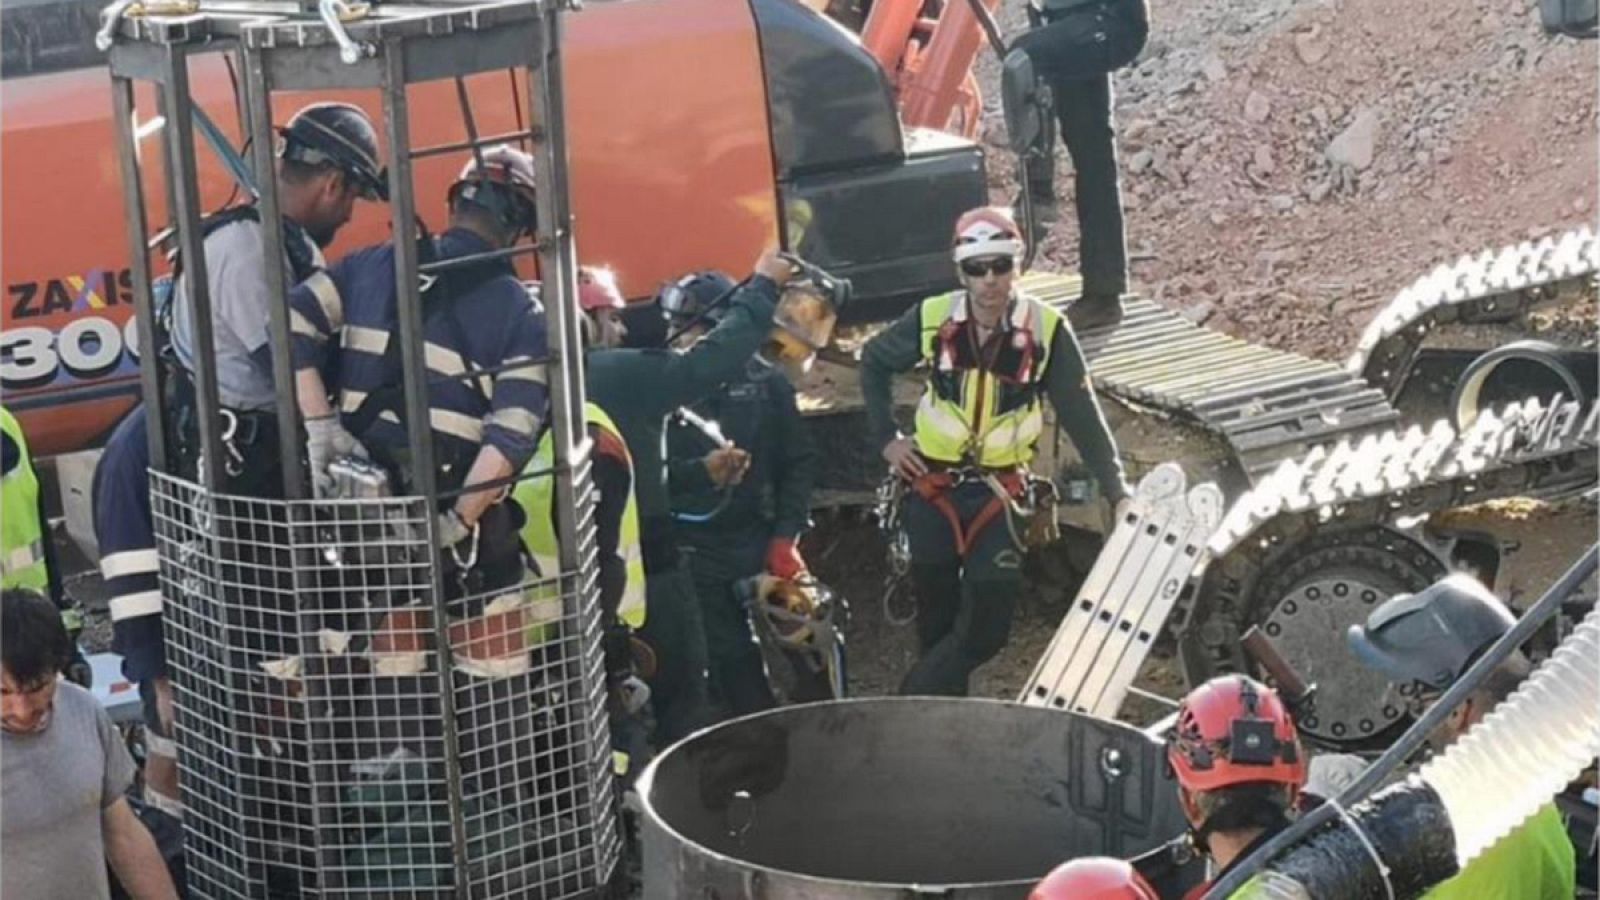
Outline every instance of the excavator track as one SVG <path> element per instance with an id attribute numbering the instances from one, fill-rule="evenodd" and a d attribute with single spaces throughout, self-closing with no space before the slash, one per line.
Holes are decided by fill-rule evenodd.
<path id="1" fill-rule="evenodd" d="M 1597 411 L 1578 401 L 1542 405 L 1533 399 L 1498 413 L 1486 412 L 1462 433 L 1443 422 L 1346 440 L 1282 463 L 1235 503 L 1207 546 L 1208 561 L 1183 591 L 1169 625 L 1177 633 L 1185 675 L 1191 684 L 1248 666 L 1240 647 L 1241 632 L 1258 623 L 1307 681 L 1320 682 L 1326 699 L 1301 724 L 1309 739 L 1352 750 L 1381 740 L 1391 728 L 1404 724 L 1405 700 L 1376 675 L 1363 670 L 1343 649 L 1343 631 L 1392 593 L 1421 589 L 1444 572 L 1444 565 L 1414 530 L 1429 513 L 1505 497 L 1560 498 L 1591 488 L 1597 480 Z"/>
<path id="2" fill-rule="evenodd" d="M 1286 458 L 1302 455 L 1315 446 L 1393 426 L 1399 416 L 1381 392 L 1338 365 L 1256 345 L 1198 326 L 1180 315 L 1136 296 L 1125 303 L 1125 316 L 1117 325 L 1084 331 L 1078 335 L 1096 389 L 1139 407 L 1153 408 L 1219 437 L 1248 483 L 1254 483 Z M 1061 311 L 1081 293 L 1077 276 L 1032 273 L 1021 280 L 1022 289 Z"/>
<path id="3" fill-rule="evenodd" d="M 1560 345 L 1587 349 L 1588 358 L 1577 367 L 1594 369 L 1596 272 L 1600 269 L 1600 243 L 1587 227 L 1543 239 L 1466 257 L 1438 267 L 1402 290 L 1370 323 L 1344 368 L 1377 388 L 1402 411 L 1427 418 L 1450 413 L 1443 405 L 1460 377 L 1463 359 L 1469 360 L 1494 345 L 1482 343 L 1498 331 L 1509 337 L 1539 337 Z"/>

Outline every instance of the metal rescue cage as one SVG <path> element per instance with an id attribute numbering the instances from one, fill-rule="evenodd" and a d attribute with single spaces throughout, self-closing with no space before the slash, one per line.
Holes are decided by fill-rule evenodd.
<path id="1" fill-rule="evenodd" d="M 199 456 L 225 465 L 200 465 L 197 482 L 174 473 L 170 430 L 151 427 L 152 489 L 169 659 L 175 682 L 189 886 L 196 897 L 563 897 L 588 895 L 608 883 L 620 856 L 606 728 L 590 480 L 562 122 L 558 4 L 522 1 L 375 5 L 344 22 L 291 3 L 205 2 L 173 16 L 115 5 L 105 19 L 138 317 L 143 392 L 153 422 L 168 423 L 153 301 L 151 251 L 140 143 L 160 142 L 166 211 L 193 301 Z M 233 417 L 219 405 L 197 173 L 197 134 L 210 130 L 213 153 L 232 155 L 190 97 L 190 62 L 205 54 L 227 54 L 240 73 L 241 124 L 254 172 L 266 260 L 285 258 L 276 186 L 271 99 L 277 91 L 365 90 L 381 98 L 394 235 L 414 235 L 413 161 L 426 156 L 479 154 L 489 142 L 517 141 L 537 159 L 539 236 L 503 254 L 538 253 L 549 334 L 548 358 L 519 364 L 546 380 L 551 398 L 557 527 L 563 535 L 560 573 L 525 573 L 516 586 L 480 591 L 446 576 L 449 550 L 438 548 L 438 512 L 459 493 L 441 490 L 431 438 L 427 388 L 442 377 L 489 378 L 500 372 L 429 370 L 419 286 L 426 275 L 461 261 L 421 264 L 414 241 L 397 240 L 398 324 L 411 475 L 406 495 L 310 500 L 299 437 L 286 305 L 270 311 L 283 500 L 227 493 Z M 455 78 L 467 141 L 412 149 L 407 86 Z M 462 77 L 506 69 L 527 88 L 515 133 L 479 137 Z M 269 295 L 286 295 L 287 269 L 267 266 Z M 154 83 L 155 111 L 140 118 L 138 82 Z"/>

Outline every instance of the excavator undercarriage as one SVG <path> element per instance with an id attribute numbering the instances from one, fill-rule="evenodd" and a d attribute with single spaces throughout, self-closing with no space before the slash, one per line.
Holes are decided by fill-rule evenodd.
<path id="1" fill-rule="evenodd" d="M 1596 483 L 1595 329 L 1600 248 L 1587 229 L 1443 265 L 1398 294 L 1367 330 L 1356 356 L 1343 365 L 1277 351 L 1209 330 L 1143 299 L 1132 299 L 1120 324 L 1078 336 L 1131 479 L 1138 480 L 1164 462 L 1177 462 L 1189 484 L 1216 483 L 1230 510 L 1186 572 L 1168 568 L 1182 587 L 1165 625 L 1177 642 L 1186 681 L 1256 666 L 1240 646 L 1243 632 L 1257 625 L 1278 652 L 1322 690 L 1301 727 L 1313 741 L 1350 750 L 1377 745 L 1408 721 L 1407 701 L 1349 659 L 1342 633 L 1384 598 L 1425 587 L 1450 570 L 1468 568 L 1493 584 L 1503 549 L 1492 514 L 1475 516 L 1471 529 L 1451 525 L 1462 509 L 1482 509 L 1507 498 L 1581 505 Z M 859 445 L 859 411 L 848 399 L 854 374 L 836 358 L 808 382 L 829 388 L 824 402 L 810 394 L 833 502 L 849 503 L 881 474 Z M 1112 524 L 1067 439 L 1059 435 L 1043 447 L 1035 469 L 1054 472 L 1063 486 L 1062 524 L 1106 536 Z M 1080 284 L 1075 276 L 1033 273 L 1022 280 L 1023 289 L 1060 309 L 1077 299 Z M 1106 622 L 1139 621 L 1151 598 L 1084 595 L 1072 605 L 1092 604 Z M 917 392 L 910 380 L 897 386 L 896 402 L 909 407 Z M 1118 550 L 1135 569 L 1138 550 Z"/>

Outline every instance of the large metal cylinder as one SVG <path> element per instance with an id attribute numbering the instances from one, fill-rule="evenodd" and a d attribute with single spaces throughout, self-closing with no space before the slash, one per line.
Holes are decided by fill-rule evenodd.
<path id="1" fill-rule="evenodd" d="M 645 897 L 717 900 L 910 897 L 1017 898 L 1056 864 L 1081 855 L 1131 856 L 1179 834 L 1184 824 L 1158 743 L 1130 726 L 1057 710 L 977 699 L 886 697 L 788 707 L 728 722 L 690 737 L 661 755 L 641 776 Z"/>

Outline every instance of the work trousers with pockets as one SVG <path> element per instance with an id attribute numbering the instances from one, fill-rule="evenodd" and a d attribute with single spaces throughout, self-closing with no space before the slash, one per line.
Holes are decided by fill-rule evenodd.
<path id="1" fill-rule="evenodd" d="M 1038 74 L 1051 89 L 1061 134 L 1075 169 L 1075 200 L 1079 232 L 1079 261 L 1085 294 L 1121 294 L 1127 290 L 1128 270 L 1125 229 L 1113 119 L 1114 95 L 1110 73 L 1132 62 L 1144 46 L 1148 33 L 1148 21 L 1143 0 L 1110 0 L 1078 6 L 1057 15 L 1042 17 L 1029 7 L 1034 28 L 1017 38 L 1012 46 L 1027 53 Z M 1029 188 L 1036 197 L 1055 197 L 1053 164 L 1036 167 Z"/>
<path id="2" fill-rule="evenodd" d="M 639 636 L 656 652 L 656 673 L 649 683 L 656 726 L 654 745 L 659 750 L 709 723 L 706 640 L 698 602 L 689 570 L 680 560 L 646 575 L 646 601 L 648 616 Z"/>
<path id="3" fill-rule="evenodd" d="M 911 575 L 918 606 L 916 623 L 920 657 L 900 684 L 900 694 L 967 696 L 971 672 L 1002 650 L 1008 638 L 1022 584 L 1022 549 L 1014 541 L 1004 512 L 971 539 L 964 558 L 950 521 L 929 501 L 912 491 L 905 498 L 903 516 L 912 556 Z M 966 530 L 995 494 L 982 482 L 969 482 L 954 486 L 946 495 Z"/>
<path id="4" fill-rule="evenodd" d="M 734 591 L 737 583 L 765 571 L 766 529 L 757 528 L 746 534 L 720 533 L 681 547 L 688 564 L 699 603 L 709 663 L 709 687 L 713 715 L 719 719 L 741 716 L 776 706 L 758 644 L 752 632 L 746 608 Z"/>

